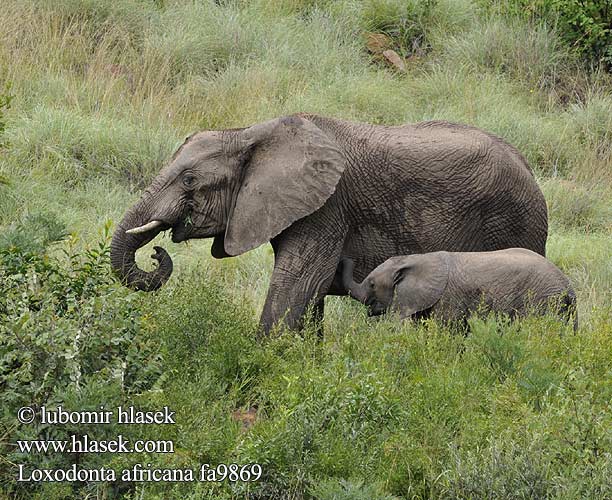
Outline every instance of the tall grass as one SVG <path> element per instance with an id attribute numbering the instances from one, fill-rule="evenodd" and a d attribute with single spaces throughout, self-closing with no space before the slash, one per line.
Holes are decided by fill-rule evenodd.
<path id="1" fill-rule="evenodd" d="M 11 375 L 27 373 L 28 364 L 11 365 L 31 354 L 46 362 L 45 394 L 76 409 L 124 401 L 154 409 L 166 405 L 176 409 L 181 425 L 155 428 L 148 437 L 174 439 L 182 451 L 171 456 L 89 457 L 89 464 L 123 466 L 144 461 L 167 466 L 225 462 L 261 462 L 266 474 L 259 484 L 15 485 L 11 470 L 0 477 L 5 494 L 23 498 L 62 498 L 83 494 L 104 498 L 530 498 L 604 498 L 612 486 L 610 416 L 612 237 L 612 99 L 609 75 L 587 71 L 560 43 L 554 28 L 480 9 L 468 0 L 405 2 L 393 0 L 188 1 L 184 0 L 5 0 L 0 11 L 0 95 L 14 96 L 0 112 L 0 285 L 12 285 L 0 299 L 0 385 L 7 410 L 0 423 L 0 448 L 11 463 L 35 458 L 14 455 L 14 439 L 41 436 L 44 430 L 15 425 L 16 398 L 31 394 L 30 380 Z M 433 322 L 418 324 L 368 320 L 359 304 L 344 298 L 328 298 L 323 341 L 310 326 L 301 334 L 279 331 L 270 339 L 257 341 L 254 333 L 272 268 L 272 251 L 267 245 L 236 259 L 212 261 L 207 240 L 178 246 L 163 238 L 175 261 L 175 275 L 163 289 L 152 295 L 132 294 L 111 280 L 100 231 L 107 220 L 116 222 L 186 136 L 195 129 L 243 126 L 300 110 L 387 125 L 435 118 L 463 122 L 490 130 L 517 146 L 531 163 L 548 202 L 551 229 L 546 255 L 568 275 L 577 291 L 581 327 L 576 335 L 553 318 L 531 318 L 512 324 L 501 318 L 474 318 L 469 336 L 457 336 Z M 410 59 L 407 72 L 399 73 L 370 56 L 365 46 L 364 32 L 384 32 L 400 55 Z M 88 351 L 79 353 L 87 367 L 76 384 L 72 348 L 85 330 Z M 256 408 L 254 426 L 245 428 L 235 413 Z M 39 221 L 68 233 L 47 241 Z M 69 312 L 57 307 L 61 295 L 74 298 Z M 150 266 L 147 248 L 137 257 L 143 267 Z M 52 463 L 67 465 L 71 458 L 55 456 Z M 87 290 L 75 296 L 75 282 Z"/>

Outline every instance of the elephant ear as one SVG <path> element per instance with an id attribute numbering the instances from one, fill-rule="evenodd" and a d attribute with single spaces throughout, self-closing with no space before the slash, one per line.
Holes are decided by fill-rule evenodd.
<path id="1" fill-rule="evenodd" d="M 269 241 L 293 223 L 319 209 L 334 192 L 345 167 L 345 159 L 335 142 L 313 123 L 301 117 L 293 115 L 276 119 L 240 131 L 242 144 L 248 153 L 242 178 L 225 234 L 224 247 L 228 255 L 239 255 Z"/>
<path id="2" fill-rule="evenodd" d="M 438 302 L 447 286 L 449 273 L 449 261 L 447 252 L 434 252 L 429 254 L 413 255 L 403 259 L 394 270 L 393 277 L 395 292 L 395 298 L 394 302 L 402 315 L 409 316 L 430 308 Z"/>

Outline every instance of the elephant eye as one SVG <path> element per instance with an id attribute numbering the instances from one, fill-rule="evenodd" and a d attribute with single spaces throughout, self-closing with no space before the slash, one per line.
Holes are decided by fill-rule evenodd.
<path id="1" fill-rule="evenodd" d="M 183 178 L 183 183 L 185 187 L 190 188 L 194 186 L 195 184 L 196 179 L 194 176 L 190 175 L 185 175 Z"/>

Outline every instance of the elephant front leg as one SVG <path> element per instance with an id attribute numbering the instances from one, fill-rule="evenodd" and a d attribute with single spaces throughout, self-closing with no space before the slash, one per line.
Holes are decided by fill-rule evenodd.
<path id="1" fill-rule="evenodd" d="M 260 324 L 265 334 L 269 333 L 272 328 L 281 322 L 291 329 L 299 329 L 303 327 L 304 316 L 308 308 L 312 307 L 312 319 L 320 322 L 323 318 L 324 297 L 334 275 L 322 274 L 310 277 L 299 274 L 288 277 L 285 271 L 277 271 L 275 267 L 261 317 Z M 303 281 L 309 279 L 308 283 Z"/>
<path id="2" fill-rule="evenodd" d="M 303 325 L 304 316 L 309 306 L 313 307 L 313 320 L 321 321 L 323 317 L 324 298 L 332 282 L 342 251 L 344 234 L 336 234 L 326 240 L 309 241 L 312 238 L 300 237 L 299 234 L 285 235 L 273 244 L 275 252 L 275 264 L 268 293 L 260 321 L 264 333 L 268 334 L 273 327 L 281 322 L 291 329 L 300 329 Z"/>

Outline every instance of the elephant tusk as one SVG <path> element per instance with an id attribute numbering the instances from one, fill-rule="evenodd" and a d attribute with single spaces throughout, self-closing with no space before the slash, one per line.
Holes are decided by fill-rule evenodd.
<path id="1" fill-rule="evenodd" d="M 164 223 L 158 220 L 154 220 L 142 226 L 137 227 L 126 231 L 127 234 L 139 234 L 147 232 L 157 228 L 163 225 Z"/>

